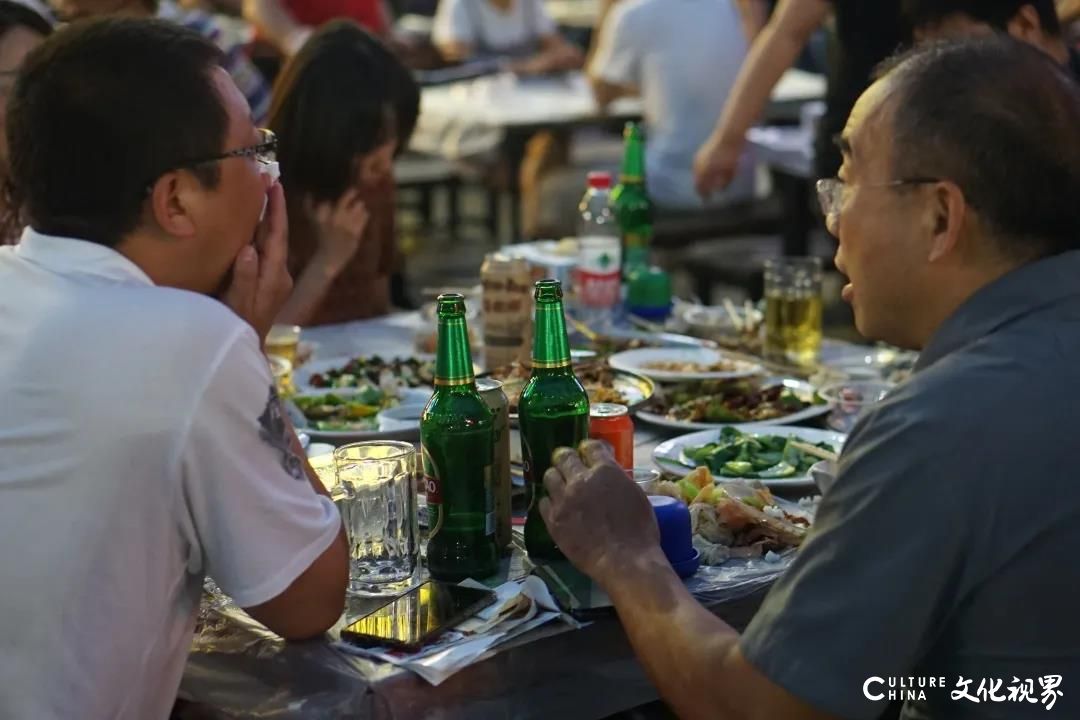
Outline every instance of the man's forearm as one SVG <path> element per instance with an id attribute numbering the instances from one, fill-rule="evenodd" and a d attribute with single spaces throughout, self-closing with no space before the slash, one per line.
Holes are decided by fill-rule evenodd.
<path id="1" fill-rule="evenodd" d="M 620 572 L 617 580 L 607 583 L 605 588 L 615 604 L 620 619 L 638 658 L 665 701 L 673 707 L 680 718 L 698 718 L 713 720 L 730 717 L 723 714 L 724 696 L 722 677 L 725 662 L 737 645 L 739 634 L 697 602 L 671 568 L 663 554 L 658 550 L 650 556 L 636 558 Z"/>
<path id="2" fill-rule="evenodd" d="M 617 0 L 602 0 L 600 5 L 599 10 L 593 31 L 591 34 L 589 47 L 586 52 L 585 67 L 588 68 L 593 56 L 596 51 L 606 22 L 611 10 L 614 6 Z"/>
<path id="3" fill-rule="evenodd" d="M 777 9 L 773 18 L 755 40 L 741 70 L 714 131 L 714 137 L 732 145 L 741 145 L 749 128 L 763 115 L 775 87 L 785 72 L 792 67 L 813 31 L 827 14 L 827 6 L 820 0 L 794 0 L 795 4 L 789 5 L 793 0 L 789 1 Z"/>

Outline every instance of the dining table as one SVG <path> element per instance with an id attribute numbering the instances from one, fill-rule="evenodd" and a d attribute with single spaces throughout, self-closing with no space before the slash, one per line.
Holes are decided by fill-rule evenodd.
<path id="1" fill-rule="evenodd" d="M 658 700 L 658 693 L 638 663 L 615 613 L 603 603 L 580 618 L 584 622 L 548 624 L 500 647 L 436 686 L 399 667 L 346 653 L 334 642 L 342 626 L 374 608 L 372 599 L 351 597 L 341 622 L 322 639 L 304 642 L 285 642 L 223 598 L 204 600 L 179 696 L 198 718 L 317 718 L 478 720 L 511 718 L 605 718 Z M 417 312 L 303 330 L 302 341 L 315 354 L 311 362 L 356 356 L 415 357 L 415 340 L 426 325 Z M 781 570 L 750 573 L 738 581 L 701 571 L 688 581 L 688 587 L 705 606 L 738 630 L 746 627 Z M 659 443 L 679 432 L 637 423 L 635 435 L 635 466 L 652 466 L 652 452 Z M 523 577 L 533 569 L 523 551 L 519 535 L 493 583 Z M 814 494 L 813 486 L 802 489 L 801 495 Z"/>

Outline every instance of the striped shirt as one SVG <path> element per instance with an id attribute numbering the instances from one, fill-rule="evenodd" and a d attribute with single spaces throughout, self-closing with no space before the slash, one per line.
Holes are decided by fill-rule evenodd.
<path id="1" fill-rule="evenodd" d="M 159 5 L 157 17 L 176 22 L 196 32 L 215 43 L 223 52 L 225 57 L 222 66 L 230 75 L 240 91 L 244 94 L 249 104 L 254 122 L 258 125 L 264 123 L 268 115 L 271 98 L 270 87 L 245 52 L 244 45 L 226 32 L 221 18 L 206 12 L 181 8 L 169 0 L 163 0 Z"/>

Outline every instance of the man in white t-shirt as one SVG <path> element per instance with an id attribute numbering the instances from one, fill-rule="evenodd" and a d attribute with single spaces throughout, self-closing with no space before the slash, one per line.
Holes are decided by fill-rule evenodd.
<path id="1" fill-rule="evenodd" d="M 604 107 L 620 96 L 641 94 L 647 131 L 646 156 L 646 179 L 651 199 L 660 207 L 678 210 L 700 208 L 702 202 L 693 185 L 692 166 L 695 152 L 710 134 L 714 120 L 724 106 L 748 50 L 740 14 L 732 0 L 616 0 L 602 17 L 597 40 L 587 70 L 598 103 Z M 737 178 L 724 194 L 713 198 L 720 203 L 750 199 L 754 189 L 754 169 L 751 163 L 744 163 Z"/>
<path id="2" fill-rule="evenodd" d="M 433 41 L 446 61 L 458 62 L 476 58 L 503 58 L 509 60 L 508 69 L 524 73 L 540 73 L 580 69 L 583 57 L 580 51 L 559 34 L 556 24 L 545 8 L 542 0 L 440 0 L 434 22 Z"/>
<path id="3" fill-rule="evenodd" d="M 218 50 L 192 31 L 162 21 L 119 19 L 69 26 L 29 56 L 8 104 L 12 178 L 19 188 L 30 227 L 17 247 L 0 248 L 0 718 L 165 719 L 174 703 L 206 574 L 251 615 L 287 639 L 312 638 L 329 628 L 342 613 L 347 575 L 347 548 L 337 511 L 305 461 L 277 400 L 260 341 L 292 285 L 285 268 L 287 225 L 280 186 L 273 185 L 273 139 L 254 128 L 245 99 L 221 67 Z"/>

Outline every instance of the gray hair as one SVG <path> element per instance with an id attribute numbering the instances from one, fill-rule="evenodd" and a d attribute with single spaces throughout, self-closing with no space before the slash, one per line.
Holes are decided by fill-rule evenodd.
<path id="1" fill-rule="evenodd" d="M 1080 248 L 1080 86 L 1044 53 L 1008 37 L 994 36 L 975 40 L 930 44 L 888 62 L 880 77 L 890 84 L 895 177 L 928 176 L 952 181 L 960 187 L 969 206 L 973 208 L 1007 255 L 1022 258 L 1038 258 Z"/>

